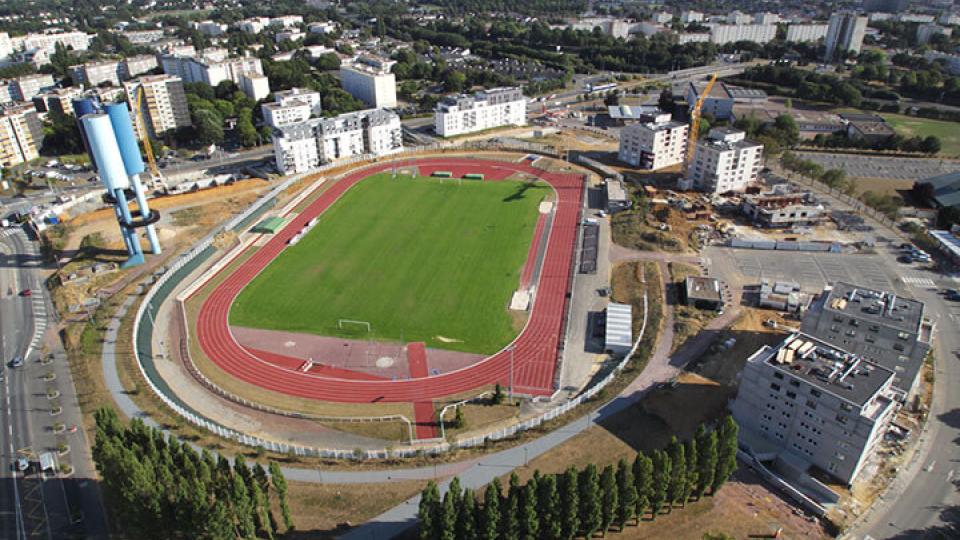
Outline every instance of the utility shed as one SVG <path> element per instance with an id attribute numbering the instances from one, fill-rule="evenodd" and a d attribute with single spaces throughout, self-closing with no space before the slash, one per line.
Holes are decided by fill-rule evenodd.
<path id="1" fill-rule="evenodd" d="M 264 234 L 275 234 L 283 227 L 285 220 L 277 215 L 263 220 L 254 227 L 251 231 L 255 233 Z"/>
<path id="2" fill-rule="evenodd" d="M 685 285 L 686 304 L 701 309 L 713 309 L 718 310 L 722 308 L 723 304 L 720 280 L 699 276 L 690 276 L 686 278 Z"/>
<path id="3" fill-rule="evenodd" d="M 607 307 L 607 313 L 605 327 L 605 350 L 610 353 L 619 355 L 628 354 L 633 345 L 632 326 L 632 306 L 627 304 L 611 303 Z"/>
<path id="4" fill-rule="evenodd" d="M 608 212 L 613 213 L 629 209 L 632 204 L 621 181 L 614 179 L 607 179 L 605 183 L 607 200 L 607 208 Z"/>

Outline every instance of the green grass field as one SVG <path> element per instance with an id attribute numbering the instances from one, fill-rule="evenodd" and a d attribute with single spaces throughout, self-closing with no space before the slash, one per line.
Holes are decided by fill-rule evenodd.
<path id="1" fill-rule="evenodd" d="M 339 318 L 371 322 L 374 339 L 411 342 L 424 341 L 431 347 L 490 354 L 508 343 L 517 333 L 507 307 L 524 265 L 538 215 L 537 206 L 549 193 L 549 186 L 510 181 L 484 182 L 402 177 L 395 180 L 387 173 L 366 178 L 348 191 L 318 220 L 317 226 L 296 245 L 287 248 L 240 293 L 229 314 L 232 325 L 366 339 L 368 335 L 355 327 L 342 331 L 337 328 Z"/>
<path id="2" fill-rule="evenodd" d="M 881 114 L 897 133 L 907 138 L 915 136 L 924 137 L 934 135 L 940 139 L 942 146 L 941 153 L 945 155 L 960 155 L 960 123 L 947 121 L 921 118 L 897 114 L 883 113 Z"/>

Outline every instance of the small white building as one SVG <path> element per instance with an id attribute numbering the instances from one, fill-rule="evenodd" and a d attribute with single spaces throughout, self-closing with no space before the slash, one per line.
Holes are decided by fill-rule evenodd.
<path id="1" fill-rule="evenodd" d="M 660 114 L 651 122 L 628 125 L 621 131 L 618 158 L 622 161 L 640 169 L 649 170 L 655 170 L 682 163 L 684 159 L 688 133 L 688 124 L 672 121 L 670 114 Z"/>
<path id="2" fill-rule="evenodd" d="M 609 303 L 606 310 L 605 333 L 605 350 L 609 353 L 617 355 L 623 355 L 628 354 L 633 345 L 632 322 L 632 306 L 628 304 L 613 303 Z"/>
<path id="3" fill-rule="evenodd" d="M 271 103 L 266 103 L 261 106 L 265 123 L 273 128 L 277 128 L 305 121 L 314 115 L 319 115 L 322 111 L 321 98 L 320 93 L 299 88 L 295 88 L 288 91 L 276 92 L 274 96 L 275 101 Z"/>
<path id="4" fill-rule="evenodd" d="M 519 87 L 501 87 L 478 92 L 474 95 L 462 94 L 443 98 L 436 106 L 434 128 L 439 136 L 448 137 L 509 125 L 526 126 L 526 99 Z"/>
<path id="5" fill-rule="evenodd" d="M 391 70 L 395 62 L 366 57 L 360 57 L 352 63 L 342 66 L 340 70 L 341 84 L 346 91 L 369 106 L 375 108 L 389 108 L 396 107 L 396 79 Z"/>
<path id="6" fill-rule="evenodd" d="M 270 94 L 269 79 L 264 75 L 251 72 L 242 74 L 239 79 L 238 85 L 243 92 L 250 98 L 256 101 L 266 98 Z"/>
<path id="7" fill-rule="evenodd" d="M 756 181 L 762 165 L 762 145 L 748 140 L 744 131 L 727 128 L 713 128 L 707 137 L 697 143 L 694 158 L 686 179 L 681 182 L 684 189 L 692 187 L 698 190 L 717 194 L 729 192 L 743 192 L 747 186 Z"/>

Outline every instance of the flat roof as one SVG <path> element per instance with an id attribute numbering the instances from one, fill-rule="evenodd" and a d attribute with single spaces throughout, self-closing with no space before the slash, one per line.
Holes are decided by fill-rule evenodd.
<path id="1" fill-rule="evenodd" d="M 607 307 L 606 323 L 605 324 L 605 342 L 607 347 L 613 346 L 630 348 L 633 344 L 632 335 L 632 306 L 628 304 L 610 303 Z"/>
<path id="2" fill-rule="evenodd" d="M 659 114 L 663 112 L 658 106 L 648 105 L 615 105 L 613 106 L 608 106 L 608 115 L 613 119 L 638 119 Z"/>
<path id="3" fill-rule="evenodd" d="M 852 354 L 811 336 L 799 332 L 789 336 L 777 345 L 763 352 L 759 360 L 788 376 L 801 380 L 814 387 L 823 390 L 860 407 L 866 406 L 877 393 L 894 378 L 893 371 L 856 355 Z"/>
<path id="4" fill-rule="evenodd" d="M 928 233 L 937 241 L 941 248 L 947 251 L 955 258 L 960 258 L 960 237 L 946 230 L 933 230 Z"/>
<path id="5" fill-rule="evenodd" d="M 722 297 L 720 283 L 718 279 L 699 276 L 687 276 L 685 283 L 687 298 L 712 301 L 722 301 Z"/>
<path id="6" fill-rule="evenodd" d="M 837 282 L 827 296 L 824 303 L 824 309 L 837 313 L 842 313 L 864 321 L 878 323 L 904 331 L 914 333 L 918 332 L 922 319 L 924 307 L 924 303 L 908 298 L 901 297 L 890 292 L 871 289 L 843 282 Z"/>
<path id="7" fill-rule="evenodd" d="M 627 201 L 627 194 L 621 182 L 617 180 L 609 179 L 606 182 L 606 191 L 608 200 L 619 201 Z"/>

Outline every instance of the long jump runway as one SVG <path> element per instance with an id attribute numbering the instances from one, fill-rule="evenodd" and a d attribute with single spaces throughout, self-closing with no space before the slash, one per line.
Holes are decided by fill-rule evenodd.
<path id="1" fill-rule="evenodd" d="M 488 180 L 502 180 L 518 173 L 537 177 L 551 185 L 557 194 L 556 210 L 548 235 L 546 251 L 538 281 L 536 298 L 527 325 L 513 343 L 496 354 L 465 368 L 432 376 L 423 376 L 402 380 L 343 378 L 334 370 L 320 372 L 302 372 L 289 366 L 275 364 L 239 344 L 231 333 L 228 320 L 230 306 L 242 289 L 286 247 L 287 241 L 309 221 L 324 212 L 348 189 L 370 175 L 393 169 L 395 163 L 384 162 L 352 172 L 331 186 L 322 195 L 220 283 L 202 304 L 197 321 L 197 338 L 204 352 L 215 364 L 235 378 L 268 390 L 295 396 L 337 402 L 421 402 L 468 391 L 489 384 L 508 385 L 512 375 L 514 391 L 539 397 L 552 394 L 569 288 L 583 193 L 583 174 L 553 173 L 534 168 L 529 163 L 443 157 L 401 161 L 404 166 L 416 166 L 422 176 L 429 176 L 433 171 L 446 170 L 459 177 L 465 172 L 482 172 Z"/>

